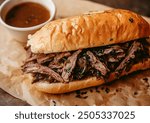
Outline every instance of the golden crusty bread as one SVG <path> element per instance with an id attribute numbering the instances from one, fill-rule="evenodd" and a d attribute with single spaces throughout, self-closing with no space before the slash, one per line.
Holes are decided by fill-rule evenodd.
<path id="1" fill-rule="evenodd" d="M 43 82 L 43 81 L 35 83 L 32 85 L 38 90 L 43 92 L 56 94 L 69 92 L 81 89 L 90 87 L 95 86 L 97 86 L 105 83 L 104 79 L 98 79 L 95 77 L 91 77 L 91 78 L 84 80 L 74 81 L 67 83 L 51 83 L 51 84 L 48 82 Z M 142 70 L 144 70 L 150 68 L 150 58 L 142 62 L 136 64 L 132 66 L 132 67 L 129 72 L 123 71 L 121 75 L 122 76 L 126 75 L 135 71 Z M 113 81 L 113 80 L 117 79 L 114 73 L 112 73 L 109 78 L 107 82 Z"/>
<path id="2" fill-rule="evenodd" d="M 147 37 L 150 35 L 150 27 L 148 23 L 140 16 L 128 10 L 115 9 L 113 10 L 106 11 L 102 13 L 98 12 L 89 14 L 62 19 L 51 22 L 47 24 L 41 29 L 31 36 L 29 36 L 28 46 L 31 46 L 31 51 L 34 53 L 48 53 L 59 52 L 70 51 L 85 48 L 95 47 L 112 44 L 116 43 L 120 43 L 140 38 Z"/>

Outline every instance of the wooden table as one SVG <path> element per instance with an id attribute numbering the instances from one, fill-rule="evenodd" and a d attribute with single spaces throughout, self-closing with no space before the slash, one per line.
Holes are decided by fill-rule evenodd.
<path id="1" fill-rule="evenodd" d="M 112 8 L 117 8 L 128 9 L 138 13 L 142 15 L 144 15 L 150 17 L 150 0 L 141 0 L 143 1 L 139 0 L 88 0 L 91 1 L 103 4 L 109 6 L 114 7 Z M 0 5 L 3 1 L 5 0 L 0 0 Z"/>
<path id="2" fill-rule="evenodd" d="M 90 0 L 93 1 L 100 3 L 116 8 L 120 8 L 129 9 L 143 15 L 148 16 L 150 17 L 150 0 L 142 0 L 142 3 L 141 0 Z M 5 92 L 1 89 L 0 90 L 0 105 L 2 106 L 6 105 L 5 106 L 9 105 L 13 106 L 17 105 L 15 106 L 25 106 L 29 105 L 25 102 L 15 98 Z M 3 3 L 1 2 L 5 0 L 0 0 L 0 4 Z"/>
<path id="3" fill-rule="evenodd" d="M 90 0 L 93 1 L 109 6 L 110 6 L 114 8 L 119 8 L 131 10 L 142 15 L 150 17 L 150 0 L 141 0 L 143 1 L 139 0 Z"/>

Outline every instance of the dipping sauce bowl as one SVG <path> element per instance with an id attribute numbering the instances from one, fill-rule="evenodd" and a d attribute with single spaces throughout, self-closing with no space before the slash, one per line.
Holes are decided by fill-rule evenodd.
<path id="1" fill-rule="evenodd" d="M 55 14 L 56 10 L 55 6 L 52 0 L 7 0 L 3 2 L 0 7 L 0 22 L 9 32 L 12 35 L 13 39 L 17 40 L 17 41 L 26 43 L 28 38 L 28 34 L 32 34 L 43 26 L 50 21 L 54 19 Z"/>

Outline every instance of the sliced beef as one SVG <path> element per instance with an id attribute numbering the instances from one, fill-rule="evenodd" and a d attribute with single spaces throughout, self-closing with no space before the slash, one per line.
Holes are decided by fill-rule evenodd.
<path id="1" fill-rule="evenodd" d="M 27 57 L 29 58 L 25 61 L 28 62 L 30 62 L 34 60 L 37 60 L 37 55 L 35 55 L 35 54 L 30 56 L 30 53 Z"/>
<path id="2" fill-rule="evenodd" d="M 47 54 L 49 55 L 43 54 L 35 54 L 31 56 L 30 57 L 27 61 L 26 59 L 26 62 L 34 61 L 32 60 L 38 60 L 36 61 L 40 64 L 53 60 L 50 58 L 52 58 L 56 55 L 54 54 Z"/>
<path id="3" fill-rule="evenodd" d="M 55 57 L 53 62 L 56 63 L 58 63 L 62 58 L 70 56 L 72 54 L 70 52 L 66 52 L 64 53 L 60 53 L 55 56 L 57 57 Z"/>
<path id="4" fill-rule="evenodd" d="M 39 73 L 48 75 L 54 78 L 55 79 L 60 82 L 63 82 L 63 80 L 61 76 L 57 73 L 51 69 L 45 66 L 44 66 L 37 64 L 32 64 L 24 69 L 27 69 L 25 70 L 27 74 L 28 73 Z"/>
<path id="5" fill-rule="evenodd" d="M 118 53 L 123 53 L 125 51 L 118 45 L 114 45 L 116 46 L 110 46 L 110 47 L 105 49 L 103 53 L 105 56 L 105 54 Z"/>
<path id="6" fill-rule="evenodd" d="M 82 57 L 78 59 L 77 63 L 79 67 L 81 69 L 81 73 L 82 75 L 85 71 L 87 67 L 87 59 L 84 57 Z"/>
<path id="7" fill-rule="evenodd" d="M 150 43 L 146 41 L 147 40 L 143 38 L 138 40 L 126 42 L 126 43 L 112 45 L 94 48 L 86 49 L 75 51 L 61 53 L 41 54 L 37 54 L 31 53 L 31 49 L 27 48 L 28 55 L 27 59 L 25 63 L 22 67 L 23 71 L 27 73 L 32 73 L 35 79 L 34 82 L 36 82 L 40 80 L 43 80 L 51 83 L 60 82 L 66 82 L 85 79 L 94 76 L 98 78 L 102 78 L 107 79 L 107 78 L 112 72 L 116 72 L 116 76 L 120 77 L 120 73 L 124 70 L 129 71 L 133 65 L 142 61 L 145 59 L 150 58 Z"/>
<path id="8" fill-rule="evenodd" d="M 119 62 L 119 59 L 110 55 L 109 57 L 108 55 L 108 62 L 112 62 L 111 63 L 115 62 Z"/>
<path id="9" fill-rule="evenodd" d="M 65 52 L 67 53 L 61 53 L 57 54 L 52 62 L 50 62 L 50 64 L 48 66 L 53 69 L 58 69 L 62 69 L 64 65 L 65 64 L 61 62 L 60 64 L 60 61 L 62 58 L 70 56 L 72 54 L 69 52 Z M 62 70 L 58 70 L 60 71 Z"/>
<path id="10" fill-rule="evenodd" d="M 140 42 L 134 41 L 130 47 L 127 55 L 116 69 L 117 72 L 119 72 L 125 68 L 129 66 L 126 65 L 129 65 L 129 62 L 130 64 L 132 60 L 136 57 L 135 53 L 138 51 L 143 49 L 142 44 Z"/>
<path id="11" fill-rule="evenodd" d="M 118 45 L 113 45 L 115 46 L 110 46 L 107 48 L 106 48 L 102 49 L 104 48 L 96 50 L 95 52 L 97 56 L 101 56 L 106 55 L 113 54 L 113 55 L 118 53 L 122 53 L 125 51 Z"/>
<path id="12" fill-rule="evenodd" d="M 78 58 L 76 67 L 75 68 L 73 72 L 74 72 L 73 74 L 74 76 L 73 75 L 74 79 L 77 79 L 78 80 L 83 78 L 88 70 L 88 66 L 86 57 L 84 56 L 79 58 Z M 77 73 L 79 74 L 76 74 Z"/>
<path id="13" fill-rule="evenodd" d="M 125 57 L 125 53 L 124 52 L 122 53 L 118 53 L 116 56 L 117 59 L 120 60 Z"/>
<path id="14" fill-rule="evenodd" d="M 119 53 L 118 53 L 114 55 L 108 55 L 108 60 L 106 61 L 113 63 L 119 62 L 119 61 L 125 57 L 125 53 L 123 52 Z"/>
<path id="15" fill-rule="evenodd" d="M 69 57 L 68 58 L 63 68 L 62 77 L 63 78 L 65 82 L 69 82 L 69 78 L 72 72 L 75 67 L 78 55 L 80 54 L 82 50 L 79 50 L 75 52 Z"/>
<path id="16" fill-rule="evenodd" d="M 31 62 L 27 62 L 22 66 L 22 70 L 25 72 L 26 72 L 26 68 L 34 66 L 35 61 L 34 63 L 34 61 L 29 61 Z"/>
<path id="17" fill-rule="evenodd" d="M 39 54 L 41 55 L 37 56 L 37 62 L 40 64 L 53 60 L 50 58 L 54 58 L 55 56 L 55 54 L 49 54 L 47 55 L 43 54 Z"/>
<path id="18" fill-rule="evenodd" d="M 57 63 L 59 64 L 49 64 L 49 67 L 53 69 L 59 69 L 63 68 L 63 64 Z"/>
<path id="19" fill-rule="evenodd" d="M 87 51 L 87 55 L 89 56 L 90 60 L 90 62 L 92 66 L 93 67 L 101 72 L 101 75 L 105 76 L 108 72 L 109 70 L 106 65 L 99 60 L 98 61 L 98 57 L 97 59 L 94 54 L 90 51 Z"/>

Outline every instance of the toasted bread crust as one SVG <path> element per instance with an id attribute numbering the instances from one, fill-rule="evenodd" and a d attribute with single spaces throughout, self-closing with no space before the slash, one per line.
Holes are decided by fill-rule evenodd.
<path id="1" fill-rule="evenodd" d="M 43 81 L 35 83 L 32 85 L 35 86 L 38 90 L 43 92 L 56 94 L 69 92 L 81 89 L 90 87 L 95 86 L 97 86 L 105 83 L 104 79 L 97 79 L 96 77 L 92 77 L 85 80 L 82 80 L 74 81 L 67 83 L 55 83 L 41 82 Z M 150 68 L 150 57 L 149 59 L 134 65 L 132 67 L 129 72 L 123 71 L 122 74 L 119 76 L 124 76 L 129 74 L 130 73 L 135 72 L 133 71 L 144 70 Z M 109 78 L 107 82 L 110 82 L 116 79 L 117 79 L 117 78 L 114 73 L 112 73 Z"/>
<path id="2" fill-rule="evenodd" d="M 150 34 L 150 27 L 148 23 L 140 16 L 128 10 L 115 9 L 113 10 L 106 11 L 102 13 L 99 12 L 88 14 L 62 19 L 51 22 L 44 26 L 41 30 L 37 31 L 34 35 L 30 36 L 30 38 L 27 45 L 31 46 L 31 49 L 33 53 L 47 53 L 60 52 L 76 50 L 86 48 L 96 47 L 101 46 L 118 43 L 122 43 L 128 41 L 141 38 L 148 37 Z"/>

